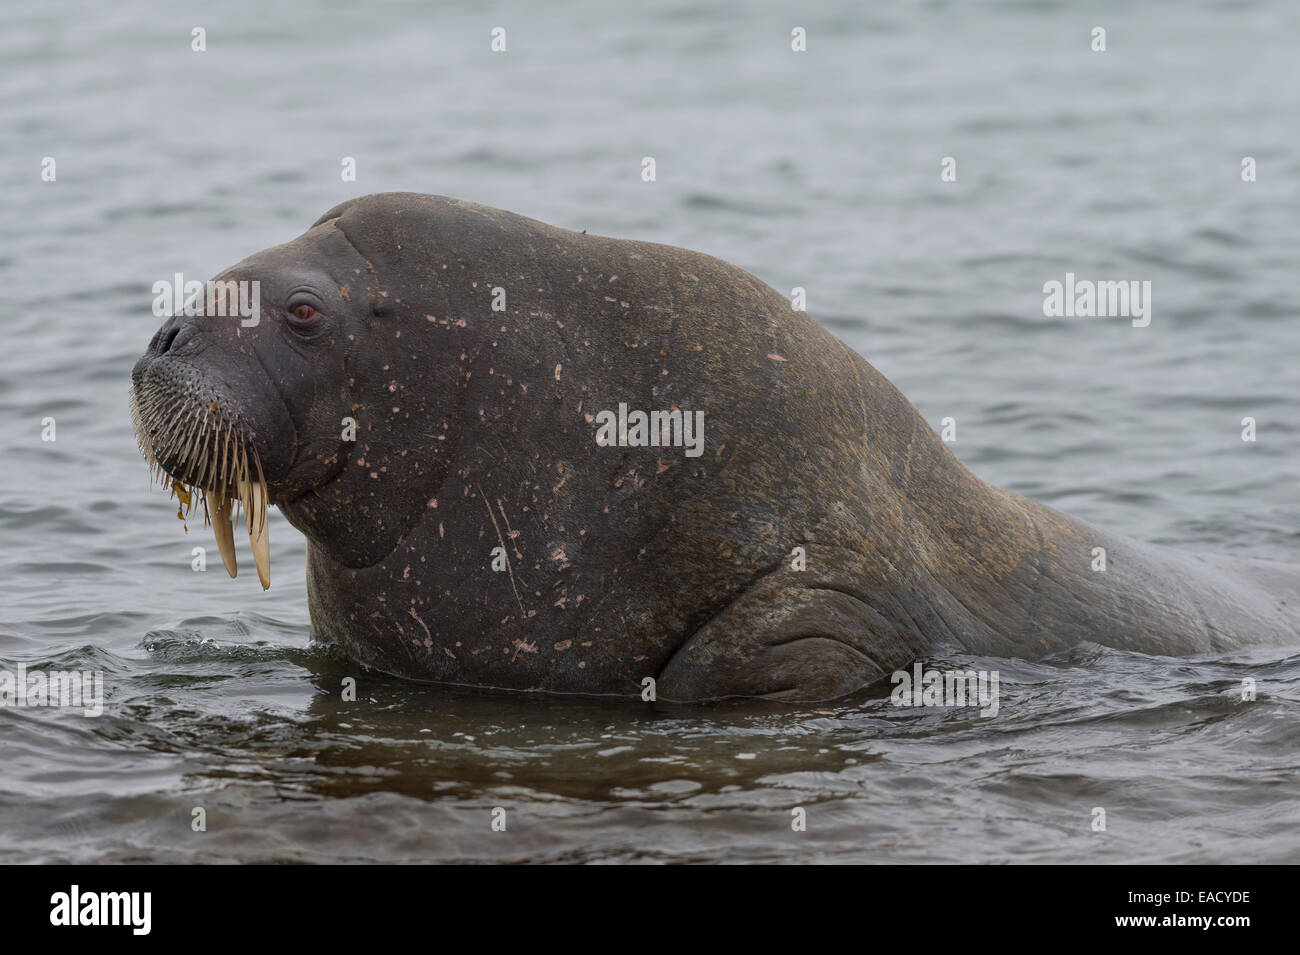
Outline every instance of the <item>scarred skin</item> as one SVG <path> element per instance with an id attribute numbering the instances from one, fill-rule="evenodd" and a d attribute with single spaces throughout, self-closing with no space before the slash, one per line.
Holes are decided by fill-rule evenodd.
<path id="1" fill-rule="evenodd" d="M 656 677 L 658 697 L 685 701 L 737 695 L 817 701 L 853 692 L 940 648 L 1031 659 L 1084 641 L 1155 654 L 1220 652 L 1258 643 L 1295 643 L 1300 626 L 1300 568 L 1202 557 L 1129 541 L 982 482 L 957 461 L 909 402 L 862 358 L 757 278 L 716 258 L 674 247 L 582 234 L 468 202 L 413 194 L 381 194 L 330 209 L 304 236 L 241 261 L 219 278 L 262 282 L 262 319 L 256 328 L 200 318 L 170 320 L 135 370 L 136 387 L 185 387 L 237 417 L 258 450 L 273 502 L 308 539 L 307 586 L 314 635 L 378 670 L 418 680 L 568 692 L 640 694 L 643 677 Z M 601 447 L 594 415 L 622 403 L 633 409 L 704 411 L 705 453 L 689 458 L 680 447 Z M 298 294 L 318 303 L 318 321 L 304 333 L 286 321 Z M 504 546 L 508 569 L 492 571 L 492 551 Z M 1106 571 L 1092 570 L 1094 547 L 1106 548 Z M 356 420 L 355 442 L 343 441 L 344 417 Z M 496 287 L 506 290 L 506 310 L 491 310 Z M 182 328 L 165 352 L 158 345 L 178 323 Z"/>

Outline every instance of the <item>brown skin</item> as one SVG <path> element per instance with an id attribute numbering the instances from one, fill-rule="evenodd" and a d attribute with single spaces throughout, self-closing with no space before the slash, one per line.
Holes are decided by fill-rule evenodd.
<path id="1" fill-rule="evenodd" d="M 906 399 L 858 355 L 760 280 L 720 260 L 682 249 L 573 232 L 470 203 L 413 194 L 382 194 L 343 203 L 296 241 L 255 255 L 222 276 L 264 282 L 264 322 L 250 331 L 230 322 L 195 325 L 179 357 L 152 349 L 136 368 L 137 388 L 202 384 L 254 436 L 274 503 L 309 539 L 307 583 L 314 633 L 376 669 L 415 679 L 520 689 L 633 694 L 652 676 L 660 698 L 687 700 L 739 695 L 812 700 L 848 694 L 941 647 L 1033 658 L 1086 640 L 1151 653 L 1219 652 L 1258 642 L 1293 643 L 1300 625 L 1300 570 L 1284 565 L 1213 560 L 1137 544 L 1099 531 L 979 480 L 957 461 Z M 692 458 L 676 447 L 600 447 L 592 415 L 622 402 L 632 409 L 704 411 L 705 452 Z M 321 308 L 310 338 L 289 326 L 293 289 L 306 284 Z M 1107 548 L 1107 571 L 1090 570 L 1096 546 Z M 356 442 L 340 440 L 344 416 L 357 422 Z M 505 547 L 508 570 L 490 569 L 496 547 Z M 506 290 L 506 311 L 490 308 L 497 286 Z M 806 570 L 793 569 L 795 547 L 805 549 Z"/>

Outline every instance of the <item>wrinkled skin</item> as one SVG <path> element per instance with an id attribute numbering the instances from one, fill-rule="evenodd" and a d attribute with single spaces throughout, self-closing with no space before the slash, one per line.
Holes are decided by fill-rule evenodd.
<path id="1" fill-rule="evenodd" d="M 859 356 L 757 278 L 714 258 L 678 248 L 581 234 L 470 203 L 413 194 L 383 194 L 342 203 L 296 240 L 254 255 L 220 277 L 262 282 L 261 323 L 195 318 L 168 321 L 134 371 L 135 387 L 184 389 L 235 414 L 258 451 L 273 502 L 308 539 L 307 585 L 314 634 L 380 671 L 415 679 L 520 689 L 632 694 L 654 676 L 660 698 L 690 700 L 736 695 L 811 700 L 848 694 L 941 647 L 1031 659 L 1084 641 L 1157 654 L 1219 652 L 1258 642 L 1293 643 L 1300 628 L 1300 570 L 1286 565 L 1205 558 L 1138 544 L 1098 530 L 980 481 L 955 459 L 905 398 Z M 704 411 L 705 453 L 688 458 L 679 447 L 598 447 L 592 415 L 622 402 L 634 409 Z M 290 319 L 305 298 L 318 314 L 300 329 Z M 509 568 L 492 571 L 492 550 L 504 546 Z M 1106 572 L 1090 569 L 1097 546 L 1107 549 Z M 491 310 L 497 286 L 506 290 L 506 311 Z M 343 441 L 344 417 L 356 421 L 355 442 Z M 794 569 L 794 548 L 804 548 L 807 569 Z"/>

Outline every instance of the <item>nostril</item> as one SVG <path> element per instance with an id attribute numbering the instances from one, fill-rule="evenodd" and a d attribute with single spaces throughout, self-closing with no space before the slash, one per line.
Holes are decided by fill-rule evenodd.
<path id="1" fill-rule="evenodd" d="M 179 324 L 163 331 L 157 347 L 157 353 L 162 354 L 167 352 L 173 343 L 180 330 Z"/>
<path id="2" fill-rule="evenodd" d="M 150 354 L 159 355 L 169 351 L 181 327 L 181 323 L 176 317 L 172 317 L 157 330 L 150 342 L 148 350 Z"/>
<path id="3" fill-rule="evenodd" d="M 179 316 L 174 316 L 161 326 L 156 332 L 149 345 L 148 354 L 155 357 L 184 354 L 188 355 L 196 350 L 195 340 L 201 337 L 203 330 L 196 321 Z"/>

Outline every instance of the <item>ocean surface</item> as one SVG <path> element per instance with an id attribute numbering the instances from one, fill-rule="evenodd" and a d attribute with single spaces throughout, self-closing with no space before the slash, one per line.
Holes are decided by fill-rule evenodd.
<path id="1" fill-rule="evenodd" d="M 0 707 L 0 858 L 28 862 L 1300 862 L 1300 645 L 1221 658 L 1160 659 L 1087 645 L 1041 662 L 955 657 L 930 662 L 1000 672 L 1000 713 L 895 708 L 880 691 L 826 705 L 655 706 L 452 690 L 367 673 L 309 639 L 301 537 L 273 513 L 271 591 L 223 574 L 208 528 L 182 524 L 136 450 L 127 410 L 128 371 L 155 331 L 152 284 L 177 272 L 200 279 L 302 232 L 323 210 L 352 195 L 402 189 L 467 198 L 567 227 L 688 246 L 735 262 L 783 292 L 806 287 L 808 310 L 891 379 L 932 423 L 957 420 L 956 454 L 982 477 L 1101 526 L 1174 547 L 1300 563 L 1300 304 L 1299 5 L 1293 2 L 1022 2 L 529 4 L 511 3 L 47 3 L 7 8 L 0 44 L 0 669 L 99 669 L 106 680 L 103 716 L 56 708 Z M 1152 281 L 1152 320 L 1044 318 L 1042 285 L 1066 276 Z M 208 571 L 191 570 L 191 547 L 208 547 Z M 346 675 L 360 676 L 356 702 L 340 699 Z M 1107 51 L 1091 51 L 1093 27 L 1107 29 Z M 956 159 L 957 181 L 940 181 L 943 157 Z M 793 28 L 807 30 L 807 52 L 791 51 Z M 1242 441 L 1242 418 L 1256 419 L 1257 441 Z M 343 157 L 356 159 L 356 182 L 341 180 Z M 490 50 L 496 26 L 506 29 L 506 52 Z M 1257 681 L 1258 699 L 1242 701 L 1242 679 Z M 645 156 L 656 159 L 656 181 L 640 178 Z M 205 29 L 206 52 L 191 50 L 194 27 Z"/>

